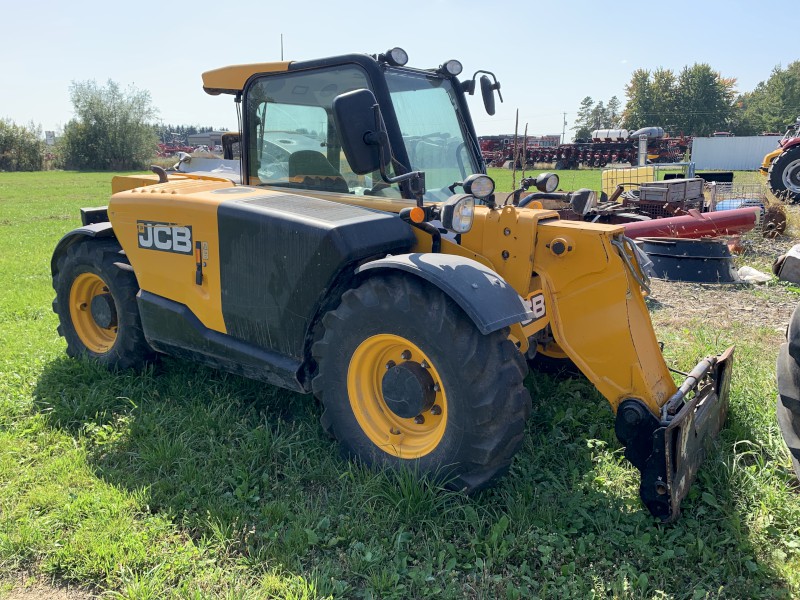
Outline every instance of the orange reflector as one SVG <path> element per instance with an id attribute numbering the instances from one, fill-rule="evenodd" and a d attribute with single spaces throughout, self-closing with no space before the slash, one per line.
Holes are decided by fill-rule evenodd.
<path id="1" fill-rule="evenodd" d="M 412 222 L 416 223 L 420 223 L 424 222 L 425 218 L 425 212 L 422 208 L 418 207 L 411 208 L 410 215 L 409 215 Z"/>

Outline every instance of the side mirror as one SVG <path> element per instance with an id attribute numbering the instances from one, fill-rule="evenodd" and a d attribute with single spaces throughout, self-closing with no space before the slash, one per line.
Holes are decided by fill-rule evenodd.
<path id="1" fill-rule="evenodd" d="M 486 112 L 491 116 L 495 114 L 495 101 L 493 91 L 494 87 L 488 76 L 482 75 L 480 79 L 480 84 L 482 96 Z"/>
<path id="2" fill-rule="evenodd" d="M 361 175 L 377 171 L 381 166 L 380 141 L 382 137 L 376 129 L 375 106 L 377 102 L 372 91 L 365 89 L 359 89 L 342 94 L 334 98 L 332 105 L 333 114 L 335 125 L 341 139 L 342 147 L 350 167 L 354 173 Z M 390 155 L 387 150 L 386 156 Z"/>

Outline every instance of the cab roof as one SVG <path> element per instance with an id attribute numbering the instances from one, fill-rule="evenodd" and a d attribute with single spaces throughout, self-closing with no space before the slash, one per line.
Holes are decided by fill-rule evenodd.
<path id="1" fill-rule="evenodd" d="M 204 91 L 212 95 L 218 95 L 222 93 L 236 94 L 242 91 L 247 80 L 252 76 L 259 73 L 287 71 L 292 61 L 283 62 L 257 63 L 227 66 L 202 73 Z"/>

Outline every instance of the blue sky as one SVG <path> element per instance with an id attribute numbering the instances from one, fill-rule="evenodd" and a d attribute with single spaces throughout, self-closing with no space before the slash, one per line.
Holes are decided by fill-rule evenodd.
<path id="1" fill-rule="evenodd" d="M 201 90 L 201 72 L 230 64 L 279 60 L 281 32 L 286 60 L 301 60 L 354 52 L 377 53 L 397 45 L 409 52 L 409 66 L 434 67 L 453 57 L 461 61 L 468 75 L 479 69 L 493 71 L 501 82 L 504 101 L 493 118 L 484 113 L 477 95 L 470 102 L 478 134 L 513 132 L 516 108 L 520 115 L 520 133 L 527 122 L 529 135 L 562 133 L 562 112 L 566 112 L 568 136 L 580 102 L 586 95 L 605 102 L 615 94 L 624 102 L 624 88 L 635 68 L 677 70 L 696 62 L 706 62 L 726 77 L 737 77 L 739 91 L 750 91 L 776 67 L 800 59 L 800 48 L 784 37 L 797 21 L 797 0 L 774 0 L 768 4 L 737 1 L 695 1 L 604 3 L 585 0 L 553 2 L 509 0 L 495 4 L 486 0 L 406 0 L 395 2 L 250 1 L 230 2 L 195 0 L 150 2 L 6 0 L 2 13 L 3 51 L 0 55 L 0 115 L 21 124 L 32 121 L 46 129 L 58 129 L 73 116 L 68 90 L 71 81 L 110 80 L 148 90 L 163 122 L 236 128 L 235 109 L 229 96 L 210 97 Z"/>

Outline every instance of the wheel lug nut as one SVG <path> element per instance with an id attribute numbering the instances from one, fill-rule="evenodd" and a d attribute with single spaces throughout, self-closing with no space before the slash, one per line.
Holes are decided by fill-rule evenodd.
<path id="1" fill-rule="evenodd" d="M 429 367 L 429 365 L 424 359 L 421 363 L 421 367 L 425 369 L 428 369 Z"/>
<path id="2" fill-rule="evenodd" d="M 416 415 L 418 416 L 414 417 L 414 423 L 419 425 L 424 424 L 425 420 L 423 416 L 424 415 Z"/>
<path id="3" fill-rule="evenodd" d="M 395 362 L 390 360 L 385 364 L 386 370 L 389 370 L 395 366 L 396 366 L 396 364 Z"/>
<path id="4" fill-rule="evenodd" d="M 438 393 L 441 389 L 439 384 L 437 383 L 436 382 L 433 386 L 433 391 Z"/>
<path id="5" fill-rule="evenodd" d="M 409 360 L 411 357 L 411 352 L 408 350 L 404 350 L 401 355 L 401 358 L 404 360 Z"/>
<path id="6" fill-rule="evenodd" d="M 436 416 L 441 415 L 442 411 L 442 409 L 439 405 L 435 405 L 431 407 L 430 411 L 432 415 Z"/>

